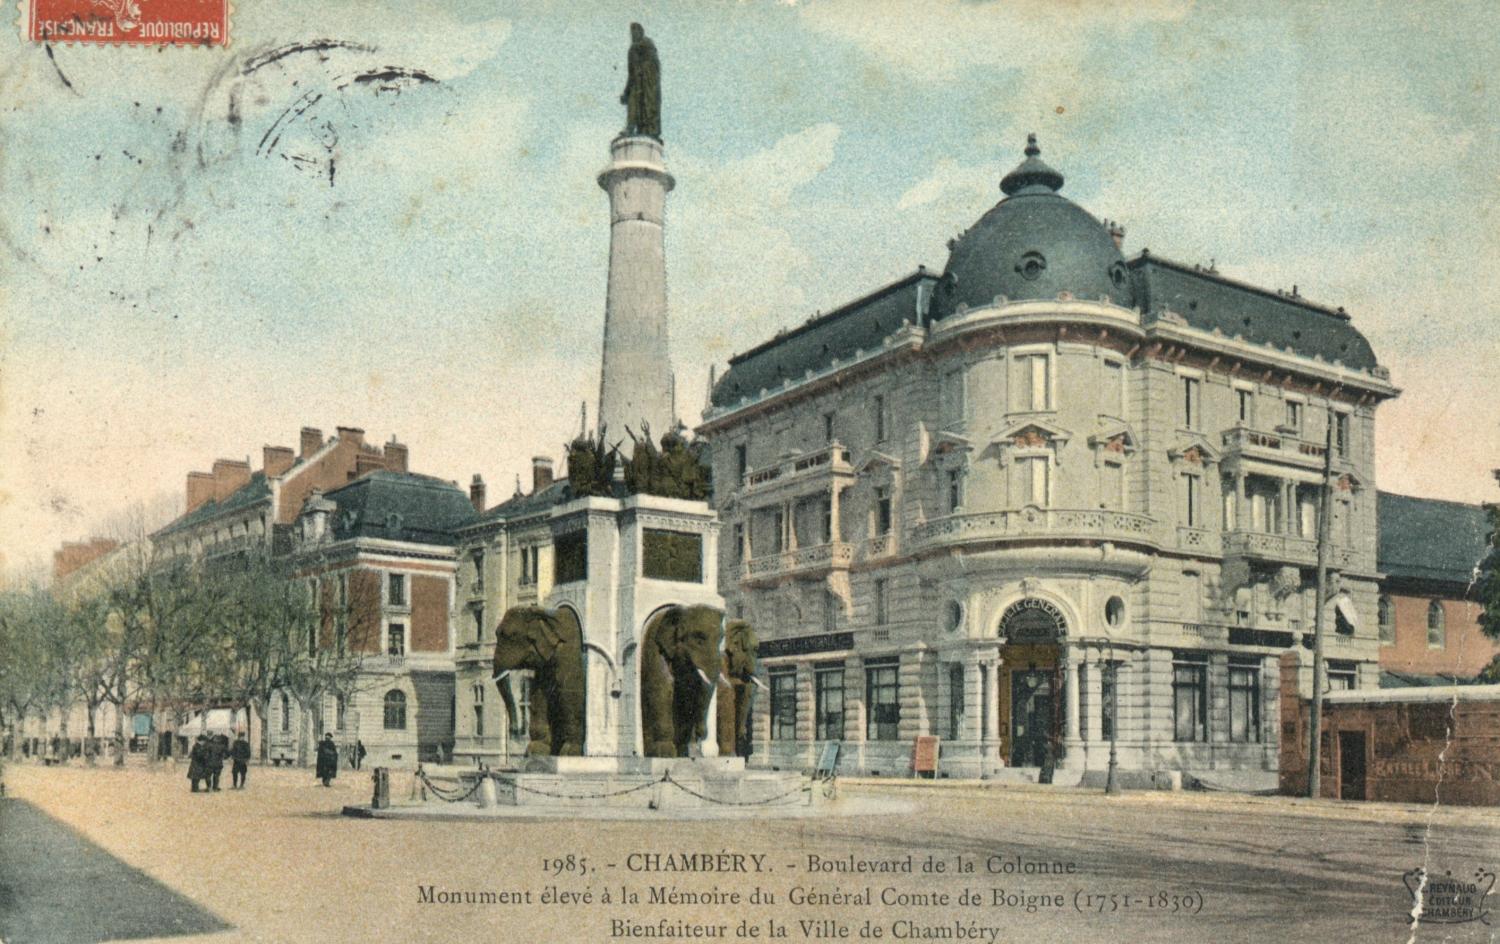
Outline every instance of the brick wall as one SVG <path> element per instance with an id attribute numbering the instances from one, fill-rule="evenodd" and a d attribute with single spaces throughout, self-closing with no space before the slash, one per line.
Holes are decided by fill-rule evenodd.
<path id="1" fill-rule="evenodd" d="M 1475 603 L 1454 599 L 1440 599 L 1445 619 L 1445 645 L 1438 649 L 1428 646 L 1428 608 L 1434 597 L 1391 594 L 1395 617 L 1395 645 L 1382 645 L 1379 657 L 1381 667 L 1393 671 L 1429 675 L 1450 675 L 1462 678 L 1474 678 L 1500 651 L 1500 643 L 1488 639 L 1479 630 L 1480 607 Z"/>
<path id="2" fill-rule="evenodd" d="M 411 648 L 413 652 L 446 652 L 448 648 L 448 581 L 444 578 L 416 575 L 410 575 L 411 622 L 410 631 Z"/>

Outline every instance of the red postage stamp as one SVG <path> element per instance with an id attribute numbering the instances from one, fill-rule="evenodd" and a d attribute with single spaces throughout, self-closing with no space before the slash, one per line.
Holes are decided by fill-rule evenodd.
<path id="1" fill-rule="evenodd" d="M 35 42 L 113 45 L 227 45 L 229 40 L 229 0 L 29 0 L 23 7 L 23 20 L 28 38 Z"/>

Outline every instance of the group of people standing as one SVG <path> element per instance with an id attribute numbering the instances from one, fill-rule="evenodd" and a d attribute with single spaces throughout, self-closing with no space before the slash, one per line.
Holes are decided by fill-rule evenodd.
<path id="1" fill-rule="evenodd" d="M 200 783 L 205 791 L 220 791 L 219 782 L 226 759 L 232 762 L 232 789 L 244 789 L 251 751 L 246 735 L 242 730 L 231 744 L 226 734 L 199 734 L 189 753 L 189 767 L 187 776 L 191 783 L 191 792 L 200 792 Z M 317 746 L 315 776 L 325 788 L 337 776 L 339 751 L 331 733 L 326 733 Z M 357 770 L 367 752 L 361 740 L 356 742 L 350 749 L 350 762 Z"/>
<path id="2" fill-rule="evenodd" d="M 219 782 L 226 759 L 232 761 L 232 789 L 244 789 L 251 754 L 249 744 L 244 732 L 239 732 L 234 742 L 230 742 L 228 736 L 222 733 L 211 736 L 205 733 L 199 734 L 190 752 L 188 775 L 192 792 L 200 792 L 200 783 L 207 792 L 220 790 Z"/>

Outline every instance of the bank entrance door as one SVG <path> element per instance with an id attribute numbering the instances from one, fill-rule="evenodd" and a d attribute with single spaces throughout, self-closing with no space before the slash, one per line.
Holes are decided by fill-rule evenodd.
<path id="1" fill-rule="evenodd" d="M 1053 669 L 1029 668 L 1011 671 L 1011 738 L 1010 765 L 1022 767 L 1042 767 L 1051 735 L 1054 716 Z"/>

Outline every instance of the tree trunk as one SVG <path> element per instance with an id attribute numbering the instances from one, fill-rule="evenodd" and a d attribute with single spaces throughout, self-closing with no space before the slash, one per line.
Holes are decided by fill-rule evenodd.
<path id="1" fill-rule="evenodd" d="M 89 766 L 95 766 L 97 762 L 96 754 L 97 744 L 97 731 L 96 714 L 99 705 L 98 701 L 90 700 L 87 704 L 86 718 L 87 722 L 87 741 L 84 753 Z"/>
<path id="2" fill-rule="evenodd" d="M 125 756 L 126 750 L 124 730 L 124 706 L 123 701 L 110 703 L 115 707 L 115 718 L 113 740 L 114 766 L 123 766 L 125 762 Z"/>
<path id="3" fill-rule="evenodd" d="M 297 701 L 299 709 L 297 752 L 297 767 L 308 767 L 308 762 L 311 733 L 311 713 L 306 702 L 299 698 Z"/>
<path id="4" fill-rule="evenodd" d="M 71 759 L 71 745 L 69 720 L 70 706 L 59 706 L 59 722 L 60 760 L 64 762 Z"/>

